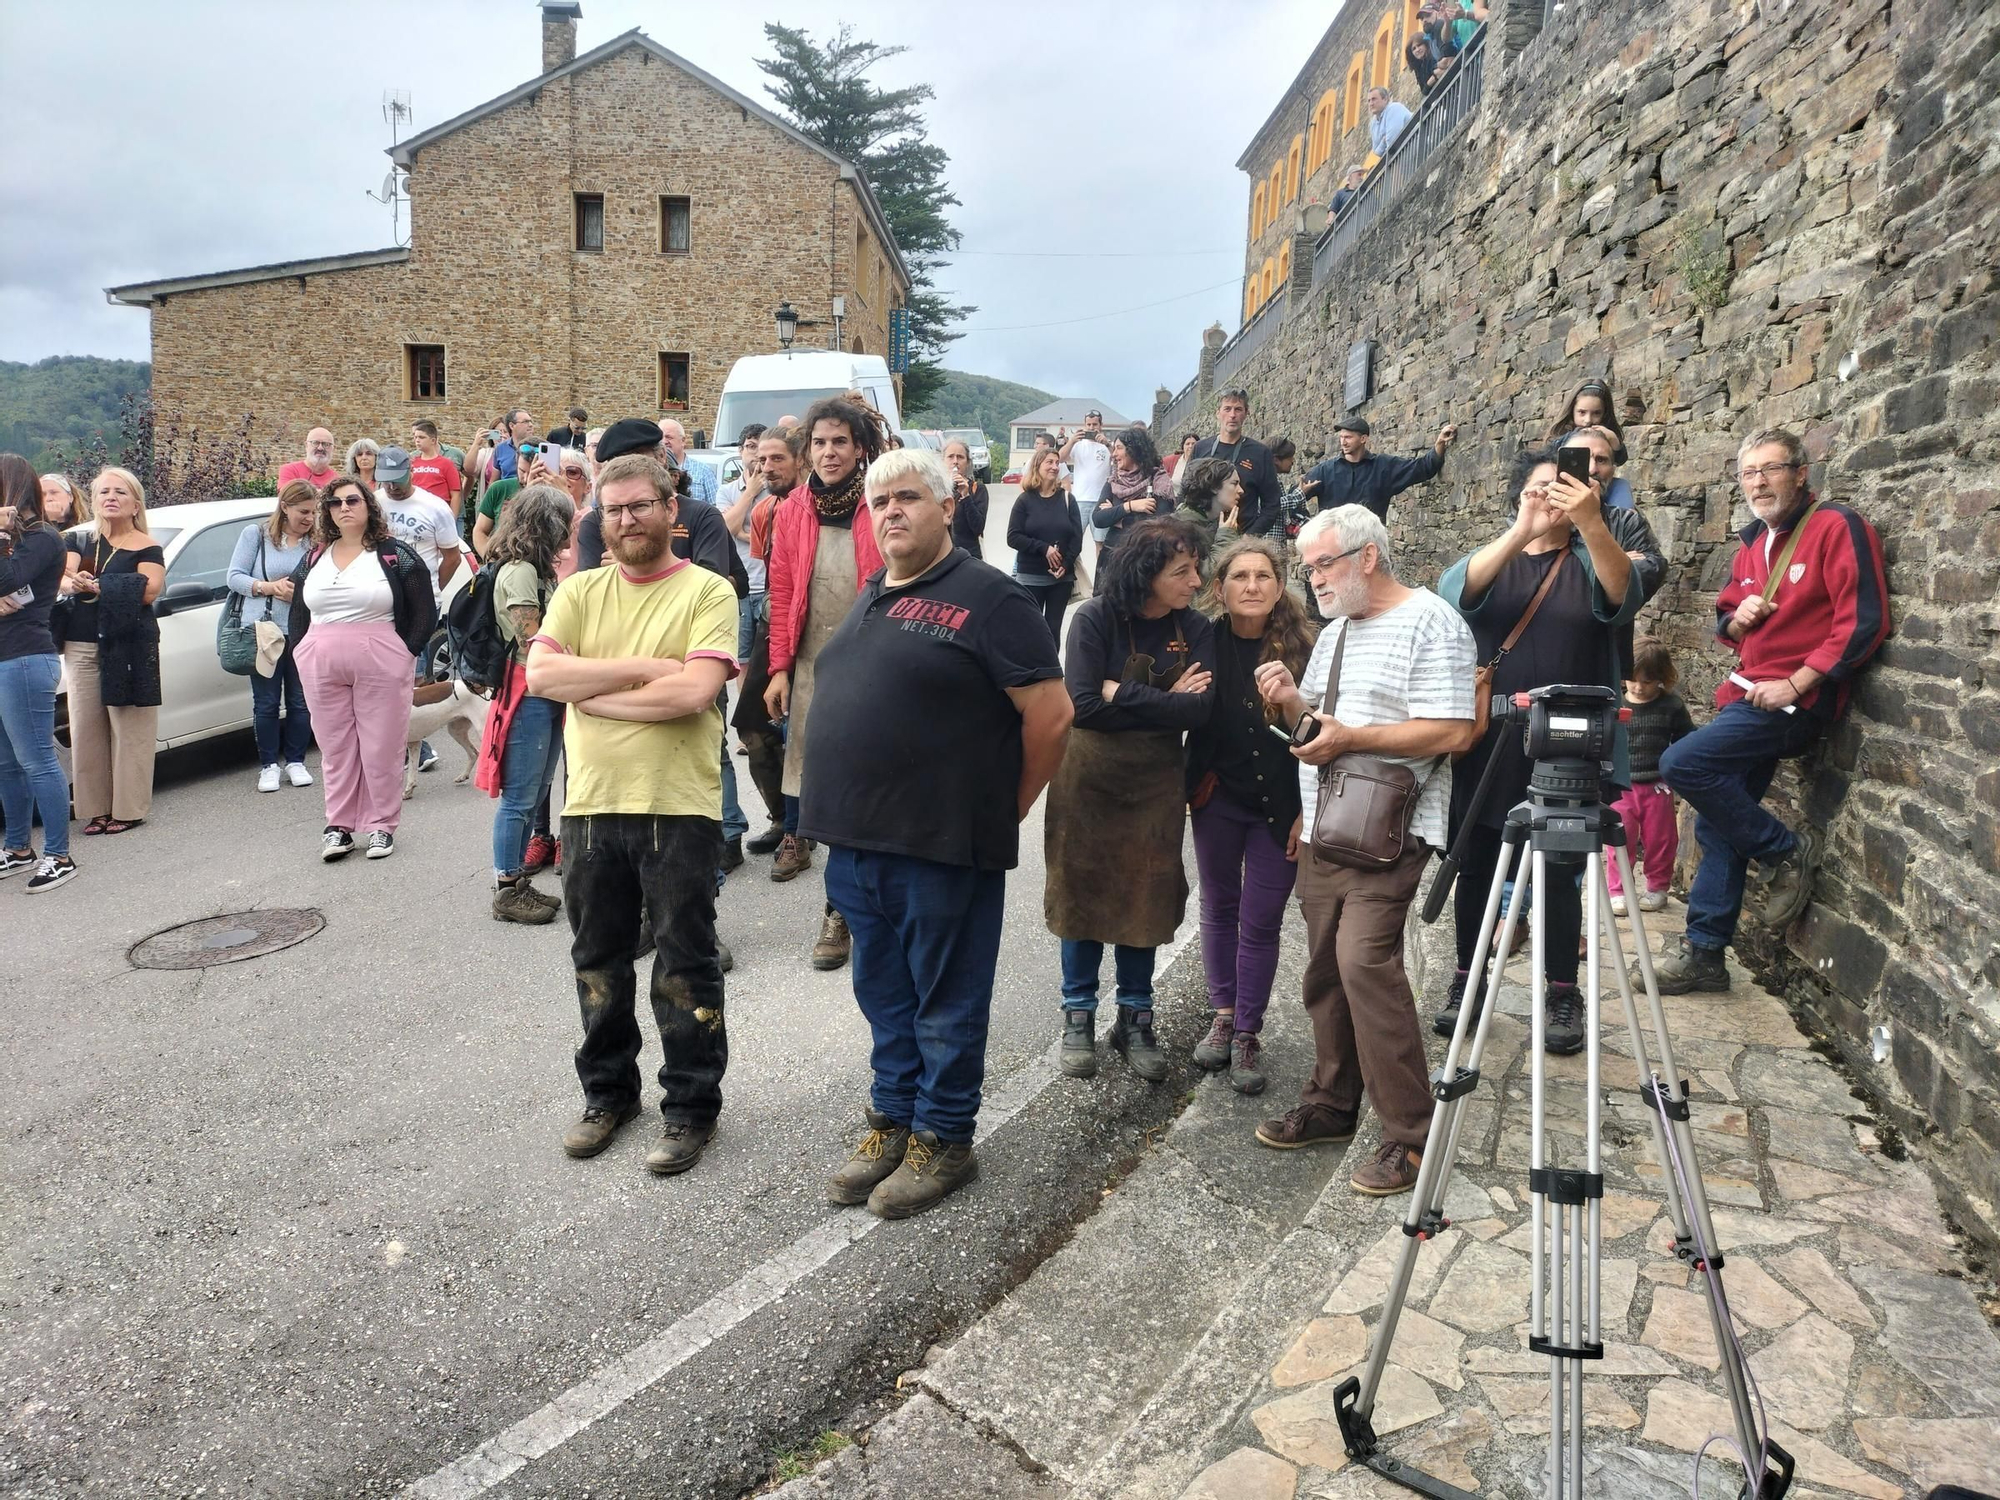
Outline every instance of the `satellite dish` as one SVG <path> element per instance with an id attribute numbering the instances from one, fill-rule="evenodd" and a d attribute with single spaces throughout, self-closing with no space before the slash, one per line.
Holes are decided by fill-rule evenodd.
<path id="1" fill-rule="evenodd" d="M 385 176 L 381 191 L 381 196 L 385 202 L 397 193 L 399 186 L 397 175 L 393 170 Z"/>

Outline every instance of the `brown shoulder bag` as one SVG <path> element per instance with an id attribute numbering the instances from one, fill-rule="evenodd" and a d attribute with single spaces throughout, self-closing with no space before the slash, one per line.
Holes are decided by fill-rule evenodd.
<path id="1" fill-rule="evenodd" d="M 1490 660 L 1478 666 L 1475 673 L 1473 737 L 1467 750 L 1453 753 L 1453 760 L 1460 759 L 1483 740 L 1489 727 L 1493 681 L 1499 663 L 1516 645 L 1553 587 L 1557 577 L 1570 559 L 1567 547 L 1547 574 L 1523 613 Z"/>
<path id="2" fill-rule="evenodd" d="M 1419 781 L 1410 765 L 1350 751 L 1321 767 L 1311 841 L 1313 857 L 1354 870 L 1379 871 L 1393 867 L 1404 855 L 1420 796 L 1429 778 Z M 1345 622 L 1331 662 L 1321 712 L 1331 716 L 1337 702 L 1348 627 Z"/>

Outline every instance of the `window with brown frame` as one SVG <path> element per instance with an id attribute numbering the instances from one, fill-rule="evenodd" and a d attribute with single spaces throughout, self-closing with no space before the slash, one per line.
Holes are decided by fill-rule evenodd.
<path id="1" fill-rule="evenodd" d="M 664 411 L 685 411 L 689 409 L 689 380 L 690 358 L 688 354 L 662 352 L 659 356 L 659 408 Z"/>
<path id="2" fill-rule="evenodd" d="M 446 398 L 445 347 L 437 345 L 406 344 L 405 348 L 406 360 L 406 400 L 443 402 Z"/>
<path id="3" fill-rule="evenodd" d="M 574 247 L 578 252 L 602 252 L 605 246 L 604 235 L 604 195 L 579 193 L 574 195 L 575 215 L 575 228 Z"/>
<path id="4" fill-rule="evenodd" d="M 662 196 L 660 200 L 660 235 L 661 253 L 669 255 L 688 255 L 691 249 L 691 199 L 686 196 Z"/>

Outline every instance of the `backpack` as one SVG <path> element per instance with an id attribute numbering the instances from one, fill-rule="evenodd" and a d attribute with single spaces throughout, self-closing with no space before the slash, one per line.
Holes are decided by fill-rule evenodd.
<path id="1" fill-rule="evenodd" d="M 476 691 L 491 693 L 499 689 L 512 654 L 509 644 L 501 635 L 495 610 L 494 581 L 498 570 L 490 567 L 479 569 L 453 598 L 446 613 L 446 634 L 449 648 L 451 675 Z"/>

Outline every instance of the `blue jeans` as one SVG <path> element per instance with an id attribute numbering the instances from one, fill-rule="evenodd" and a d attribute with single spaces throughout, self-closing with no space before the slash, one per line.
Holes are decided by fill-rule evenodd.
<path id="1" fill-rule="evenodd" d="M 800 800 L 798 796 L 784 795 L 783 829 L 786 834 L 797 834 L 800 817 Z"/>
<path id="2" fill-rule="evenodd" d="M 6 849 L 18 851 L 31 849 L 31 816 L 38 810 L 44 826 L 44 855 L 65 856 L 69 853 L 69 787 L 57 754 L 53 725 L 55 697 L 61 674 L 60 658 L 54 654 L 36 654 L 0 661 L 0 807 L 4 807 Z"/>
<path id="3" fill-rule="evenodd" d="M 1099 976 L 1105 944 L 1094 940 L 1061 940 L 1062 1010 L 1095 1012 L 1098 1005 Z M 1114 953 L 1117 1004 L 1122 1008 L 1145 1010 L 1153 1006 L 1153 978 L 1157 949 L 1116 946 Z"/>
<path id="4" fill-rule="evenodd" d="M 302 761 L 311 743 L 311 722 L 296 662 L 288 645 L 269 678 L 254 670 L 250 677 L 254 730 L 260 765 L 268 767 Z M 285 717 L 280 719 L 281 701 Z"/>
<path id="5" fill-rule="evenodd" d="M 725 729 L 721 750 L 722 810 L 722 831 L 725 842 L 743 836 L 748 830 L 749 824 L 739 804 L 736 775 Z"/>
<path id="6" fill-rule="evenodd" d="M 558 730 L 561 705 L 550 699 L 528 696 L 522 700 L 509 727 L 502 763 L 502 790 L 492 829 L 492 864 L 497 875 L 513 877 L 522 871 L 530 829 L 538 802 L 550 783 L 560 745 Z"/>
<path id="7" fill-rule="evenodd" d="M 1793 832 L 1761 804 L 1781 759 L 1802 753 L 1822 731 L 1824 721 L 1802 710 L 1793 714 L 1759 709 L 1740 699 L 1722 709 L 1710 722 L 1668 748 L 1660 760 L 1660 778 L 1697 811 L 1693 830 L 1703 854 L 1688 896 L 1687 938 L 1692 946 L 1717 951 L 1728 945 L 1736 929 L 1750 860 L 1768 863 L 1792 851 L 1798 842 Z"/>
<path id="8" fill-rule="evenodd" d="M 896 1123 L 933 1132 L 946 1143 L 970 1143 L 981 1099 L 992 994 L 1004 913 L 1005 873 L 835 846 L 829 849 L 824 878 L 830 903 L 845 919 L 852 937 L 851 972 L 856 1002 L 872 1029 L 872 1108 Z"/>
<path id="9" fill-rule="evenodd" d="M 748 663 L 754 644 L 755 627 L 760 619 L 768 619 L 768 593 L 761 591 L 749 593 L 739 601 L 738 609 L 739 631 L 737 656 L 739 663 Z"/>

